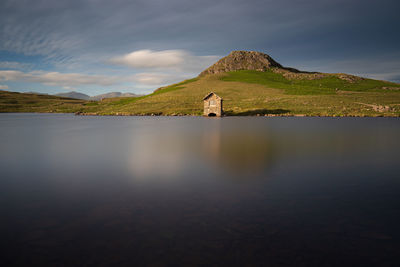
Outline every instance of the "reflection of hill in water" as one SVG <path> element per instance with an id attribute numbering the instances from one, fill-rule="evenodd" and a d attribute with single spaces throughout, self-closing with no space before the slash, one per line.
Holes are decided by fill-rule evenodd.
<path id="1" fill-rule="evenodd" d="M 274 150 L 273 144 L 267 136 L 256 132 L 242 130 L 240 131 L 230 132 L 219 129 L 214 129 L 202 135 L 202 146 L 200 150 L 207 161 L 216 164 L 220 167 L 239 174 L 256 174 L 269 168 L 276 157 Z"/>
<path id="2" fill-rule="evenodd" d="M 136 175 L 164 176 L 174 176 L 185 175 L 189 172 L 200 172 L 204 175 L 211 171 L 216 171 L 222 175 L 225 171 L 229 175 L 251 176 L 263 173 L 275 162 L 277 149 L 265 128 L 263 130 L 245 123 L 237 124 L 235 120 L 204 120 L 191 121 L 186 125 L 178 121 L 173 121 L 162 127 L 158 127 L 158 131 L 147 131 L 140 134 L 136 133 L 133 142 L 130 167 Z"/>
<path id="3" fill-rule="evenodd" d="M 192 175 L 209 176 L 216 174 L 243 177 L 266 175 L 274 165 L 301 164 L 305 162 L 317 162 L 321 159 L 331 158 L 331 165 L 340 163 L 345 164 L 341 159 L 350 155 L 361 160 L 369 153 L 379 153 L 379 146 L 372 151 L 369 144 L 378 142 L 384 145 L 389 142 L 395 143 L 396 138 L 375 138 L 384 134 L 379 131 L 379 127 L 368 130 L 379 132 L 374 135 L 365 135 L 364 120 L 342 120 L 315 118 L 296 119 L 292 118 L 267 119 L 261 118 L 224 118 L 220 119 L 186 118 L 173 119 L 167 118 L 157 118 L 157 121 L 143 120 L 144 127 L 137 127 L 130 136 L 132 147 L 129 151 L 129 168 L 136 177 L 148 176 L 155 177 L 184 177 Z M 392 159 L 385 157 L 386 161 Z"/>

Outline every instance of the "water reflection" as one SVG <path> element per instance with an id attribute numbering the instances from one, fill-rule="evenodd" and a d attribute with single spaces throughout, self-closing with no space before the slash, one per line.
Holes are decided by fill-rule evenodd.
<path id="1" fill-rule="evenodd" d="M 253 132 L 240 129 L 233 131 L 221 129 L 221 124 L 216 127 L 203 132 L 201 147 L 196 151 L 201 151 L 204 160 L 221 168 L 223 168 L 231 173 L 237 174 L 241 176 L 241 178 L 247 177 L 251 174 L 253 175 L 266 171 L 268 167 L 272 165 L 275 157 L 275 152 L 272 141 L 265 132 L 263 133 Z"/>
<path id="2" fill-rule="evenodd" d="M 397 224 L 400 199 L 400 187 L 398 158 L 400 125 L 396 119 L 258 118 L 224 118 L 220 119 L 151 117 L 83 117 L 67 115 L 48 115 L 0 114 L 0 178 L 2 218 L 0 222 L 1 246 L 6 266 L 18 265 L 59 266 L 115 266 L 238 265 L 307 266 L 314 265 L 343 266 L 344 262 L 359 266 L 398 266 L 397 253 L 400 249 L 400 232 Z"/>
<path id="3" fill-rule="evenodd" d="M 356 164 L 367 160 L 374 164 L 389 162 L 394 160 L 384 152 L 387 147 L 397 146 L 394 132 L 388 131 L 383 134 L 379 127 L 365 128 L 362 121 L 336 121 L 332 119 L 322 120 L 316 123 L 311 119 L 298 120 L 287 118 L 272 120 L 261 118 L 219 118 L 215 119 L 193 118 L 166 118 L 158 119 L 148 118 L 143 121 L 144 125 L 139 125 L 123 135 L 120 139 L 127 140 L 127 147 L 121 150 L 127 152 L 127 167 L 135 178 L 171 178 L 175 179 L 199 175 L 208 176 L 218 175 L 228 178 L 237 178 L 244 179 L 253 177 L 267 177 L 269 172 L 279 164 L 299 164 L 304 161 L 308 163 L 317 162 L 321 159 L 330 159 L 330 165 Z M 349 157 L 353 157 L 351 161 L 344 160 Z"/>
<path id="4" fill-rule="evenodd" d="M 166 124 L 160 123 L 162 127 L 152 130 L 135 131 L 131 136 L 129 163 L 129 168 L 135 177 L 172 177 L 176 178 L 191 172 L 194 174 L 198 172 L 213 174 L 220 172 L 226 172 L 227 177 L 241 176 L 243 178 L 257 175 L 266 171 L 272 164 L 276 157 L 276 152 L 273 141 L 268 135 L 268 131 L 257 131 L 253 128 L 242 128 L 229 121 L 219 119 L 207 121 L 208 120 L 188 121 L 188 125 L 178 121 L 170 121 Z"/>

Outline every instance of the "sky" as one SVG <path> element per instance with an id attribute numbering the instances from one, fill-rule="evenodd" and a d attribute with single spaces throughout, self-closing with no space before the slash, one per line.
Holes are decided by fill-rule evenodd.
<path id="1" fill-rule="evenodd" d="M 147 94 L 160 87 L 197 76 L 200 72 L 233 50 L 261 51 L 268 54 L 284 66 L 294 67 L 302 70 L 353 74 L 371 78 L 400 82 L 400 1 L 394 0 L 207 0 L 142 0 L 71 0 L 65 1 L 43 0 L 1 0 L 0 5 L 0 89 L 21 92 L 31 91 L 51 94 L 75 91 L 93 95 L 116 91 Z"/>

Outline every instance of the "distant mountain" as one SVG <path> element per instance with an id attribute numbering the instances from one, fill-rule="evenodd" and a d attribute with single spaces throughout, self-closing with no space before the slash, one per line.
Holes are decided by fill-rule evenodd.
<path id="1" fill-rule="evenodd" d="M 124 97 L 137 97 L 142 96 L 144 95 L 140 95 L 132 93 L 128 93 L 114 92 L 109 92 L 111 93 L 107 93 L 98 95 L 91 97 L 90 96 L 90 100 L 99 100 L 107 98 Z"/>
<path id="2" fill-rule="evenodd" d="M 70 98 L 77 99 L 86 100 L 90 100 L 90 96 L 82 93 L 71 91 L 71 92 L 55 94 L 55 96 Z"/>
<path id="3" fill-rule="evenodd" d="M 65 97 L 69 98 L 85 100 L 91 100 L 98 101 L 107 98 L 126 97 L 136 97 L 143 96 L 138 94 L 130 93 L 113 92 L 97 95 L 92 97 L 88 95 L 82 93 L 71 91 L 71 92 L 55 94 L 55 96 Z"/>
<path id="4" fill-rule="evenodd" d="M 32 91 L 27 92 L 25 93 L 27 94 L 42 95 L 49 95 L 47 93 L 43 93 Z"/>

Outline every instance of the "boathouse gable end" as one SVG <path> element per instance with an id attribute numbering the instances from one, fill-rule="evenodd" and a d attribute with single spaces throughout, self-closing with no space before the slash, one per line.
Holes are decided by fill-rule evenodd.
<path id="1" fill-rule="evenodd" d="M 223 114 L 223 109 L 222 105 L 223 99 L 217 95 L 213 92 L 208 93 L 203 99 L 204 105 L 204 111 L 203 115 L 206 116 L 214 116 L 221 117 Z"/>

